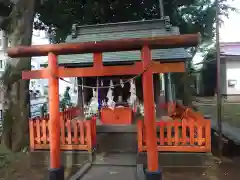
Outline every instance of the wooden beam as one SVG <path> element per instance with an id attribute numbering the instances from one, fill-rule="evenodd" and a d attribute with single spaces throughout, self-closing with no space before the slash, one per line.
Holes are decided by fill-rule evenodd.
<path id="1" fill-rule="evenodd" d="M 151 68 L 151 69 L 153 73 L 153 74 L 160 73 L 176 72 L 185 72 L 186 69 L 185 64 L 184 62 L 180 62 L 164 63 L 154 62 Z"/>
<path id="2" fill-rule="evenodd" d="M 124 75 L 134 75 L 138 74 L 142 72 L 142 68 L 141 64 L 143 63 L 135 63 L 134 65 L 124 66 L 107 66 L 100 68 L 96 67 L 84 68 L 68 68 L 60 69 L 59 72 L 59 76 L 62 77 L 86 77 L 101 76 L 105 76 Z"/>
<path id="3" fill-rule="evenodd" d="M 142 73 L 144 70 L 142 63 L 143 62 L 138 62 L 133 65 L 123 66 L 104 66 L 101 68 L 96 67 L 80 68 L 66 68 L 60 67 L 58 70 L 58 77 L 83 77 L 104 76 L 125 75 L 136 75 Z M 154 73 L 158 73 L 177 72 L 185 72 L 185 64 L 184 62 L 164 63 L 154 62 L 151 68 L 149 69 Z M 50 75 L 49 70 L 46 68 L 41 70 L 23 71 L 22 74 L 22 79 L 45 79 L 50 77 Z"/>
<path id="4" fill-rule="evenodd" d="M 57 44 L 43 45 L 21 46 L 12 48 L 8 48 L 7 51 L 8 56 L 13 57 L 11 58 L 18 57 L 46 56 L 49 51 L 57 55 L 76 54 L 103 52 L 129 51 L 134 50 L 140 50 L 143 46 L 147 46 L 151 49 L 169 48 L 186 47 L 190 47 L 195 46 L 200 43 L 201 38 L 200 34 L 187 34 L 185 35 L 179 35 L 163 36 L 148 38 L 134 38 L 128 39 L 110 40 L 93 42 L 75 43 L 63 43 Z"/>
<path id="5" fill-rule="evenodd" d="M 23 71 L 22 74 L 22 79 L 46 79 L 50 77 L 47 68 L 46 68 L 39 70 Z"/>

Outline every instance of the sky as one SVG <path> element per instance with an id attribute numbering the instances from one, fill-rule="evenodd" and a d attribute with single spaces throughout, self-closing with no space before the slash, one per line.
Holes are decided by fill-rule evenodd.
<path id="1" fill-rule="evenodd" d="M 43 31 L 35 31 L 34 29 L 32 39 L 32 44 L 35 45 L 49 44 L 49 41 L 47 37 L 46 38 L 46 33 Z M 47 57 L 45 55 L 44 57 L 40 57 L 34 58 L 34 61 L 39 64 L 44 62 L 47 61 Z"/>
<path id="2" fill-rule="evenodd" d="M 229 18 L 224 18 L 224 23 L 220 29 L 220 41 L 223 42 L 240 42 L 240 24 L 238 24 L 240 21 L 240 0 L 228 0 L 228 3 L 233 6 L 239 10 L 239 12 L 230 12 Z"/>

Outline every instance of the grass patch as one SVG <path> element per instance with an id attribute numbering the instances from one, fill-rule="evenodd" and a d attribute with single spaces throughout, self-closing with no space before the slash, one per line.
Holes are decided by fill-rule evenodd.
<path id="1" fill-rule="evenodd" d="M 46 179 L 46 177 L 47 169 L 43 167 L 32 167 L 30 161 L 30 157 L 29 153 L 25 153 L 21 152 L 17 153 L 14 153 L 8 150 L 2 145 L 0 143 L 0 179 L 9 180 L 42 180 Z"/>

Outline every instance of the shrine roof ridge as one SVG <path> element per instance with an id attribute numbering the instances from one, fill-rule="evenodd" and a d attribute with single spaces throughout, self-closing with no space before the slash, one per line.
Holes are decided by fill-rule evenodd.
<path id="1" fill-rule="evenodd" d="M 86 34 L 92 34 L 107 33 L 111 33 L 124 32 L 129 31 L 134 32 L 142 30 L 144 30 L 159 29 L 164 28 L 165 24 L 164 25 L 165 19 L 155 19 L 154 20 L 150 20 L 130 21 L 122 22 L 110 23 L 100 24 L 88 25 L 76 26 L 78 25 L 73 25 L 72 31 L 72 38 L 74 39 L 78 37 L 79 36 Z M 169 29 L 170 32 L 174 32 L 175 34 L 179 34 L 179 30 L 177 27 L 173 27 Z M 71 36 L 68 36 L 68 40 L 71 37 Z"/>
<path id="2" fill-rule="evenodd" d="M 127 38 L 153 38 L 159 36 L 164 36 L 179 35 L 179 28 L 172 26 L 168 29 L 166 28 L 165 24 L 165 18 L 160 19 L 137 21 L 133 21 L 113 23 L 102 24 L 90 25 L 79 26 L 75 27 L 75 34 L 70 35 L 66 38 L 66 42 L 87 42 L 92 41 L 113 40 Z M 141 60 L 141 56 L 140 51 L 123 51 L 121 52 L 107 52 L 103 53 L 103 62 L 106 66 L 106 64 L 128 64 L 137 61 Z M 152 50 L 152 58 L 156 60 L 159 59 L 166 61 L 185 61 L 193 57 L 183 48 L 172 48 L 170 49 L 156 49 Z M 90 66 L 93 62 L 93 53 L 88 54 L 66 55 L 60 55 L 58 59 L 59 65 L 74 67 L 75 66 Z M 44 63 L 41 65 L 46 66 L 48 63 Z"/>
<path id="3" fill-rule="evenodd" d="M 149 23 L 160 22 L 164 22 L 165 18 L 160 18 L 162 19 L 153 19 L 147 20 L 149 19 L 145 20 L 145 19 L 133 21 L 125 21 L 117 22 L 103 23 L 93 24 L 81 25 L 77 26 L 80 28 L 91 27 L 103 26 L 118 25 L 123 25 L 136 24 Z"/>

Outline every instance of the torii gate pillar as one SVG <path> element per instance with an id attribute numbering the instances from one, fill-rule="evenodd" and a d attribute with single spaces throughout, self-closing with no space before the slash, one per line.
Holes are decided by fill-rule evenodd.
<path id="1" fill-rule="evenodd" d="M 60 124 L 59 103 L 59 89 L 58 68 L 58 64 L 57 55 L 54 54 L 50 52 L 48 55 L 48 69 L 50 74 L 49 77 L 49 114 L 50 118 L 49 119 L 50 125 L 49 129 L 50 149 L 50 163 L 49 176 L 49 180 L 64 180 L 64 169 L 61 165 L 60 146 Z"/>
<path id="2" fill-rule="evenodd" d="M 144 104 L 144 122 L 146 129 L 147 151 L 147 160 L 148 168 L 146 172 L 146 180 L 162 180 L 162 174 L 160 170 L 159 171 L 158 158 L 157 146 L 156 129 L 155 117 L 154 106 L 154 101 L 153 74 L 151 70 L 146 68 L 148 68 L 152 60 L 150 47 L 146 46 L 143 46 L 141 53 L 144 69 L 147 69 L 146 72 L 142 75 L 143 94 Z"/>

